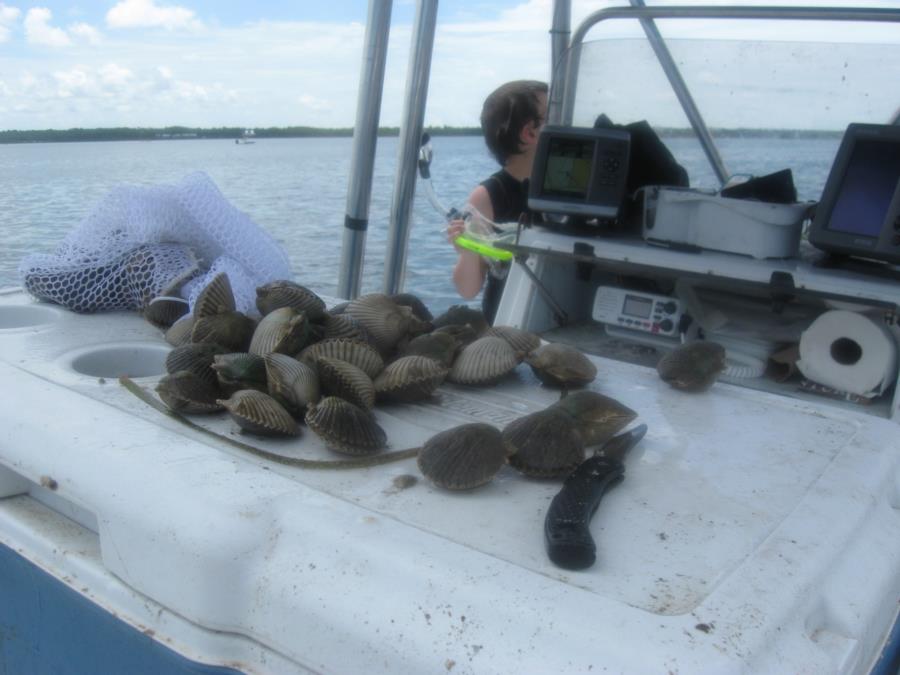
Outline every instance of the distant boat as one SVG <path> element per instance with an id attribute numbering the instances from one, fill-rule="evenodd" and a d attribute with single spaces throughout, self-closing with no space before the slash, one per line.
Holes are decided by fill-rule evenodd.
<path id="1" fill-rule="evenodd" d="M 250 144 L 255 143 L 255 131 L 252 129 L 245 129 L 240 137 L 234 140 L 236 144 Z"/>

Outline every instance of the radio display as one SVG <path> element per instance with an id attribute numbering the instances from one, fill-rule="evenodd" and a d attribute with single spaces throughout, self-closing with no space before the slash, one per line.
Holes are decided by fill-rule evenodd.
<path id="1" fill-rule="evenodd" d="M 626 295 L 623 305 L 622 314 L 642 319 L 649 319 L 651 315 L 653 303 L 652 299 L 634 295 Z"/>

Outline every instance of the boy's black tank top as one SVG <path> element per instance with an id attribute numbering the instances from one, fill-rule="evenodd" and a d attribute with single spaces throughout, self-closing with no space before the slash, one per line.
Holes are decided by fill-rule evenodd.
<path id="1" fill-rule="evenodd" d="M 528 181 L 519 181 L 504 170 L 500 170 L 481 183 L 487 190 L 493 210 L 493 222 L 500 223 L 519 222 L 521 216 L 528 211 L 527 205 Z M 482 298 L 482 310 L 488 322 L 492 324 L 496 313 L 505 283 L 506 277 L 499 278 L 488 272 Z"/>

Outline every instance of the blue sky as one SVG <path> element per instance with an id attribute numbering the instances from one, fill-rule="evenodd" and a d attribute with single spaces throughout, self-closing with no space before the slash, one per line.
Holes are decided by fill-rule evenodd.
<path id="1" fill-rule="evenodd" d="M 345 128 L 353 125 L 368 4 L 366 0 L 295 1 L 151 0 L 68 1 L 64 0 L 0 0 L 0 129 L 183 125 L 259 127 L 301 125 Z M 425 124 L 476 125 L 484 96 L 505 80 L 525 78 L 549 80 L 551 0 L 443 0 L 439 9 Z M 394 0 L 381 118 L 382 125 L 398 125 L 401 119 L 415 1 Z M 571 0 L 573 27 L 592 11 L 627 0 Z M 832 4 L 832 0 L 795 0 L 795 4 Z M 896 2 L 876 0 L 867 4 L 896 7 Z M 649 0 L 651 5 L 671 0 Z"/>

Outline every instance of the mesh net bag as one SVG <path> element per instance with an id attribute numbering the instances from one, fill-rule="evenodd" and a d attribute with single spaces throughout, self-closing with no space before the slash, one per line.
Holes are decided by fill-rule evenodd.
<path id="1" fill-rule="evenodd" d="M 119 186 L 113 189 L 76 228 L 65 237 L 53 254 L 30 254 L 19 264 L 19 275 L 25 289 L 37 298 L 57 303 L 79 312 L 144 308 L 153 297 L 178 293 L 192 304 L 200 292 L 219 271 L 227 271 L 235 296 L 237 309 L 248 314 L 255 314 L 255 288 L 267 282 L 291 277 L 288 257 L 278 243 L 247 216 L 229 203 L 206 174 L 197 171 L 173 185 L 153 186 Z"/>

